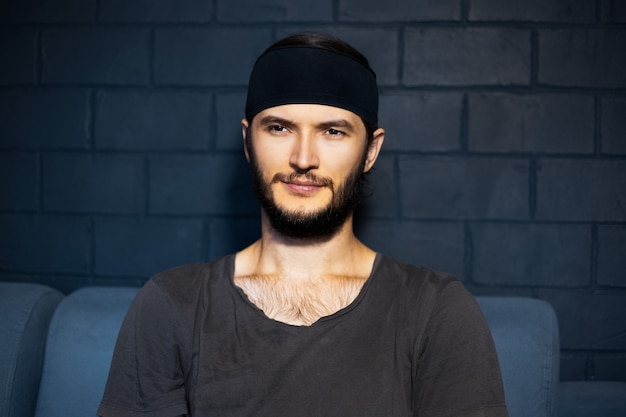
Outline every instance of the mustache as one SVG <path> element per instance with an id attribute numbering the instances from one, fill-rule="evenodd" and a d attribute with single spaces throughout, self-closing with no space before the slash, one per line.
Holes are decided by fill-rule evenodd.
<path id="1" fill-rule="evenodd" d="M 313 173 L 309 171 L 305 173 L 293 172 L 289 174 L 283 173 L 276 173 L 272 179 L 271 183 L 284 182 L 293 182 L 297 180 L 305 180 L 313 185 L 318 186 L 324 186 L 329 187 L 333 189 L 334 184 L 331 178 L 318 176 Z"/>

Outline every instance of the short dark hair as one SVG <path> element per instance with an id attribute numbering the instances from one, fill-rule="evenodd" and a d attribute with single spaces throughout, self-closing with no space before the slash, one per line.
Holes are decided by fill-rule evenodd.
<path id="1" fill-rule="evenodd" d="M 310 46 L 347 54 L 365 66 L 371 69 L 367 58 L 355 48 L 346 42 L 339 38 L 329 34 L 321 32 L 303 32 L 288 36 L 280 40 L 269 46 L 266 50 L 266 52 L 276 48 L 288 46 Z"/>

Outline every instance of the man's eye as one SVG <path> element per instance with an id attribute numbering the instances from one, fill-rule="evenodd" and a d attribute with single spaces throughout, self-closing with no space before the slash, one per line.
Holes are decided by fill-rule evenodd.
<path id="1" fill-rule="evenodd" d="M 343 132 L 339 130 L 330 128 L 330 129 L 327 130 L 327 133 L 332 136 L 338 136 L 343 134 Z"/>
<path id="2" fill-rule="evenodd" d="M 281 125 L 270 125 L 267 129 L 271 132 L 286 132 L 287 130 L 287 128 Z"/>

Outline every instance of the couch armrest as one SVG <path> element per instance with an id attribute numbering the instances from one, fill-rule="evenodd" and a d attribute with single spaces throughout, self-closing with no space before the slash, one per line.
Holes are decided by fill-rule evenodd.
<path id="1" fill-rule="evenodd" d="M 0 353 L 0 416 L 13 417 L 33 417 L 39 387 L 44 350 L 50 321 L 55 309 L 63 297 L 62 293 L 44 285 L 36 284 L 1 282 L 0 287 Z"/>
<path id="2" fill-rule="evenodd" d="M 558 324 L 555 312 L 550 304 L 541 300 L 519 297 L 476 297 L 490 327 L 499 359 L 508 409 L 510 417 L 550 417 L 556 415 L 559 374 L 560 349 Z"/>

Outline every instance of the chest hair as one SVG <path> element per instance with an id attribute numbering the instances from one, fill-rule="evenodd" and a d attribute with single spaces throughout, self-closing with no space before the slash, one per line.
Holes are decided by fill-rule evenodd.
<path id="1" fill-rule="evenodd" d="M 235 277 L 235 284 L 245 293 L 249 300 L 259 308 L 269 318 L 292 325 L 311 325 L 323 317 L 331 315 L 346 307 L 355 300 L 367 278 L 359 276 L 343 276 L 331 275 L 326 277 L 322 280 L 293 282 L 273 276 L 264 276 L 254 275 Z"/>

